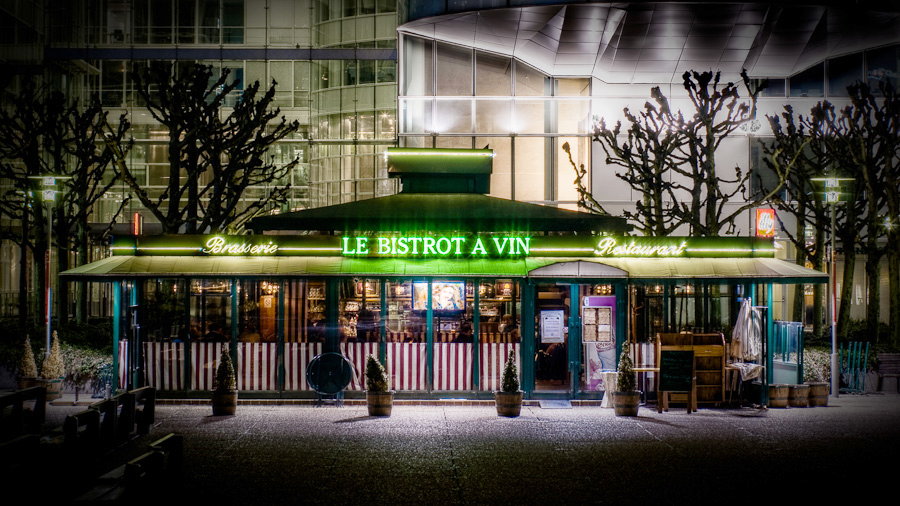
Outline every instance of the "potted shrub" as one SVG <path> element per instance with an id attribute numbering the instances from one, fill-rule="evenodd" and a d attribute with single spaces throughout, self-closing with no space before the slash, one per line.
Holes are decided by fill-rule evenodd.
<path id="1" fill-rule="evenodd" d="M 508 355 L 502 376 L 501 386 L 501 390 L 495 392 L 495 402 L 498 416 L 515 417 L 520 415 L 523 397 L 523 392 L 520 390 L 515 355 L 515 351 L 511 351 Z"/>
<path id="2" fill-rule="evenodd" d="M 212 394 L 213 416 L 234 415 L 236 411 L 237 399 L 238 394 L 236 386 L 236 378 L 235 371 L 230 357 L 228 345 L 223 346 L 218 366 L 217 366 L 214 390 Z"/>
<path id="3" fill-rule="evenodd" d="M 366 396 L 368 412 L 369 416 L 390 416 L 392 408 L 393 391 L 389 390 L 389 382 L 386 370 L 374 355 L 369 354 L 367 358 L 365 370 L 366 382 Z"/>
<path id="4" fill-rule="evenodd" d="M 62 357 L 59 340 L 56 330 L 52 332 L 52 342 L 50 352 L 43 360 L 41 370 L 41 377 L 46 382 L 47 394 L 46 398 L 48 401 L 60 398 L 62 389 L 63 379 L 65 375 L 65 368 Z"/>
<path id="5" fill-rule="evenodd" d="M 38 386 L 43 386 L 44 384 L 42 380 L 38 378 L 38 374 L 36 362 L 33 350 L 31 345 L 30 338 L 25 336 L 23 352 L 20 358 L 18 369 L 17 388 L 22 389 Z"/>
<path id="6" fill-rule="evenodd" d="M 623 350 L 619 361 L 617 383 L 616 390 L 613 394 L 613 402 L 616 416 L 637 416 L 638 412 L 640 397 L 640 392 L 636 390 L 636 377 L 633 368 L 633 364 L 629 352 L 627 344 Z"/>

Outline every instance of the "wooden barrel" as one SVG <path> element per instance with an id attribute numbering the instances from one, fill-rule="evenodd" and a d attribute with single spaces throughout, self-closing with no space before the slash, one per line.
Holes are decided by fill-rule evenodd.
<path id="1" fill-rule="evenodd" d="M 367 392 L 367 408 L 369 416 L 391 416 L 392 406 L 393 392 Z"/>
<path id="2" fill-rule="evenodd" d="M 497 391 L 495 394 L 495 400 L 498 416 L 511 417 L 517 417 L 520 415 L 522 403 L 523 395 L 522 391 L 516 392 L 507 392 Z"/>
<path id="3" fill-rule="evenodd" d="M 803 384 L 799 384 L 797 385 L 789 385 L 788 398 L 789 406 L 794 407 L 807 407 L 809 398 L 809 385 Z"/>
<path id="4" fill-rule="evenodd" d="M 769 407 L 776 408 L 786 408 L 788 404 L 788 385 L 782 384 L 769 384 Z"/>
<path id="5" fill-rule="evenodd" d="M 825 382 L 816 382 L 812 383 L 808 383 L 809 389 L 808 405 L 811 407 L 823 406 L 827 406 L 828 404 L 829 384 Z"/>

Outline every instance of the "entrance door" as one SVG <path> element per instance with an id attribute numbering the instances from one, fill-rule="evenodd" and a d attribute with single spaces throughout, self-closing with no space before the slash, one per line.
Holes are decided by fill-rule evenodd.
<path id="1" fill-rule="evenodd" d="M 535 314 L 537 318 L 535 333 L 535 391 L 571 391 L 568 352 L 569 341 L 568 328 L 570 305 L 568 284 L 540 284 L 536 286 L 535 301 Z"/>

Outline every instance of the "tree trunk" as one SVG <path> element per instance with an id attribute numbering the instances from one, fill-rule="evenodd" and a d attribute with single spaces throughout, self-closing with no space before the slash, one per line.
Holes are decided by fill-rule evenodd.
<path id="1" fill-rule="evenodd" d="M 844 267 L 842 278 L 842 285 L 838 300 L 839 306 L 837 313 L 837 335 L 841 338 L 847 338 L 847 331 L 850 321 L 852 303 L 854 274 L 855 269 L 856 253 L 851 242 L 842 240 L 842 244 L 851 245 L 844 248 Z"/>
<path id="2" fill-rule="evenodd" d="M 824 297 L 826 285 L 820 283 L 814 285 L 813 322 L 813 330 L 814 334 L 817 338 L 822 337 L 823 327 L 825 316 L 825 310 Z M 824 264 L 825 235 L 822 227 L 818 227 L 816 231 L 816 250 L 813 257 L 814 269 L 825 273 Z"/>
<path id="3" fill-rule="evenodd" d="M 871 338 L 873 343 L 877 344 L 880 310 L 880 298 L 879 281 L 881 253 L 876 253 L 871 251 L 866 259 L 865 268 L 867 281 L 866 314 L 866 322 L 867 334 Z"/>
<path id="4" fill-rule="evenodd" d="M 892 232 L 891 240 L 889 240 L 888 257 L 889 286 L 890 342 L 894 348 L 900 348 L 900 237 L 898 232 Z"/>
<path id="5" fill-rule="evenodd" d="M 28 319 L 29 314 L 28 285 L 28 277 L 29 259 L 27 243 L 28 243 L 28 213 L 23 213 L 22 226 L 22 239 L 20 245 L 19 274 L 19 285 L 20 289 L 18 299 L 20 328 L 25 329 Z"/>

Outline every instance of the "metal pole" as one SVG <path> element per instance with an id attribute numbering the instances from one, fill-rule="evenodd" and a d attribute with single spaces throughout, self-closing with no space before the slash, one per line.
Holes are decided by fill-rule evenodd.
<path id="1" fill-rule="evenodd" d="M 837 350 L 836 317 L 837 306 L 836 305 L 836 275 L 835 232 L 835 204 L 831 203 L 831 274 L 830 278 L 831 290 L 831 302 L 830 306 L 831 318 L 831 339 L 832 343 L 831 364 L 831 395 L 834 397 L 839 397 L 840 374 Z"/>
<path id="2" fill-rule="evenodd" d="M 46 339 L 45 356 L 49 356 L 51 344 L 51 330 L 52 308 L 52 203 L 48 203 L 47 220 L 48 239 L 47 248 L 45 256 L 46 261 L 45 265 L 46 281 L 45 279 L 46 302 L 46 313 L 45 317 L 46 331 Z"/>

